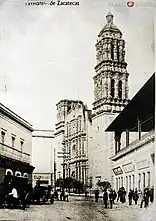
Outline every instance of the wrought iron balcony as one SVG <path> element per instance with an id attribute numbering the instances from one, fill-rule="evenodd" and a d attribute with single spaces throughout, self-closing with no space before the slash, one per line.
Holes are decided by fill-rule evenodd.
<path id="1" fill-rule="evenodd" d="M 23 152 L 8 145 L 1 143 L 0 144 L 0 155 L 16 160 L 27 163 L 31 164 L 29 163 L 31 163 L 30 154 L 26 153 Z"/>

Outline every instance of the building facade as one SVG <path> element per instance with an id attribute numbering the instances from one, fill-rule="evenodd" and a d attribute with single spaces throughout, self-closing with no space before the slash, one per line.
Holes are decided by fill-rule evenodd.
<path id="1" fill-rule="evenodd" d="M 95 188 L 97 181 L 112 181 L 112 163 L 109 158 L 113 155 L 114 151 L 113 145 L 113 136 L 112 132 L 108 133 L 105 133 L 105 130 L 117 115 L 117 114 L 121 112 L 128 102 L 128 79 L 127 64 L 125 60 L 125 42 L 122 38 L 122 34 L 120 30 L 114 25 L 113 20 L 113 15 L 109 12 L 106 17 L 107 22 L 98 35 L 98 39 L 96 45 L 96 57 L 97 63 L 95 67 L 94 86 L 94 94 L 93 113 L 92 117 L 93 133 L 93 144 L 89 151 L 89 165 L 90 169 L 89 175 Z"/>
<path id="2" fill-rule="evenodd" d="M 34 169 L 32 165 L 32 132 L 33 130 L 32 126 L 28 122 L 23 119 L 6 107 L 4 105 L 0 104 L 0 183 L 3 182 L 4 176 L 8 173 L 10 173 L 15 176 L 25 177 L 26 178 L 28 177 L 31 182 L 32 180 L 32 173 Z"/>
<path id="3" fill-rule="evenodd" d="M 112 168 L 114 183 L 114 187 L 117 191 L 121 186 L 125 187 L 126 191 L 137 188 L 142 190 L 146 187 L 150 187 L 154 186 L 155 160 L 155 131 L 154 133 L 155 123 L 155 74 L 149 80 L 134 97 L 129 103 L 120 115 L 111 123 L 107 129 L 107 131 L 114 131 L 115 153 L 111 158 L 114 163 Z M 123 133 L 126 133 L 126 145 L 122 144 L 121 137 Z M 138 136 L 135 139 L 131 140 L 129 138 L 132 133 L 134 133 Z"/>
<path id="4" fill-rule="evenodd" d="M 63 177 L 71 177 L 81 182 L 85 185 L 89 184 L 88 183 L 88 150 L 90 147 L 92 139 L 92 130 L 91 111 L 89 110 L 88 109 L 86 105 L 84 105 L 82 101 L 65 100 L 61 101 L 57 104 L 58 115 L 58 117 L 62 122 L 62 115 L 63 113 L 64 125 L 62 144 L 63 146 L 62 152 L 63 158 L 62 164 L 63 168 Z M 62 109 L 63 107 L 63 112 L 61 111 Z"/>
<path id="5" fill-rule="evenodd" d="M 35 169 L 33 172 L 33 185 L 37 184 L 36 183 L 37 177 L 40 181 L 40 182 L 44 184 L 44 183 L 47 184 L 54 186 L 55 175 L 54 166 L 54 160 L 55 151 L 53 142 L 54 140 L 54 131 L 52 130 L 34 130 L 32 136 L 32 145 L 33 149 L 32 154 L 32 160 L 34 167 L 35 165 Z"/>

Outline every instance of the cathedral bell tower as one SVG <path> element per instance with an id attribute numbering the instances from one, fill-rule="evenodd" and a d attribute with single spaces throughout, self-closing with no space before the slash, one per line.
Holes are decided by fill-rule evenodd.
<path id="1" fill-rule="evenodd" d="M 113 24 L 113 15 L 109 12 L 106 17 L 107 23 L 99 33 L 98 38 L 96 45 L 96 55 L 97 64 L 95 68 L 96 75 L 93 77 L 94 81 L 94 95 L 93 112 L 93 116 L 97 115 L 104 112 L 113 113 L 117 113 L 121 112 L 123 108 L 127 105 L 128 101 L 128 78 L 129 74 L 127 72 L 127 64 L 125 61 L 125 42 L 122 38 L 122 34 L 120 30 Z"/>

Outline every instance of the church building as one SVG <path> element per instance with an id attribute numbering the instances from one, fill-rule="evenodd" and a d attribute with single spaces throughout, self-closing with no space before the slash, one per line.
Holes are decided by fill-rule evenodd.
<path id="1" fill-rule="evenodd" d="M 74 100 L 61 100 L 57 105 L 57 120 L 55 136 L 56 156 L 57 161 L 56 165 L 57 173 L 56 172 L 57 178 L 65 178 L 70 177 L 82 183 L 86 186 L 88 185 L 88 152 L 92 142 L 92 117 L 91 112 L 88 108 L 82 101 Z"/>
<path id="2" fill-rule="evenodd" d="M 112 162 L 109 158 L 114 154 L 113 139 L 113 132 L 105 132 L 105 130 L 108 126 L 113 120 L 123 109 L 127 105 L 129 101 L 128 96 L 128 79 L 127 64 L 125 60 L 125 42 L 122 37 L 122 32 L 114 25 L 113 20 L 113 15 L 109 12 L 106 17 L 106 23 L 98 35 L 98 39 L 96 45 L 96 59 L 97 63 L 95 67 L 95 76 L 93 77 L 94 83 L 94 94 L 93 113 L 92 117 L 93 137 L 93 143 L 89 150 L 89 177 L 94 189 L 98 181 L 108 181 L 112 183 Z"/>

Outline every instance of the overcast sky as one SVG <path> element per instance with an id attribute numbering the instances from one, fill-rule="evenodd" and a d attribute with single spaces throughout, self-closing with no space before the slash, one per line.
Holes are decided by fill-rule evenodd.
<path id="1" fill-rule="evenodd" d="M 104 25 L 106 21 L 105 17 L 109 10 L 114 14 L 114 24 L 122 31 L 124 40 L 126 41 L 126 60 L 128 64 L 129 80 L 129 97 L 131 98 L 154 72 L 154 60 L 153 41 L 154 37 L 153 20 L 153 14 L 154 8 L 141 7 L 137 7 L 130 8 L 122 6 L 114 6 L 110 7 L 107 0 L 80 0 L 80 6 L 46 6 L 30 7 L 24 5 L 24 0 L 0 0 L 0 11 L 0 102 L 7 106 L 31 123 L 32 123 L 34 128 L 47 129 L 53 129 L 56 122 L 56 103 L 63 99 L 80 99 L 86 103 L 91 109 L 93 100 L 93 85 L 94 67 L 96 63 L 95 45 L 98 34 Z M 122 0 L 114 2 L 123 3 L 126 1 Z M 7 89 L 7 93 L 4 93 L 5 89 Z"/>

